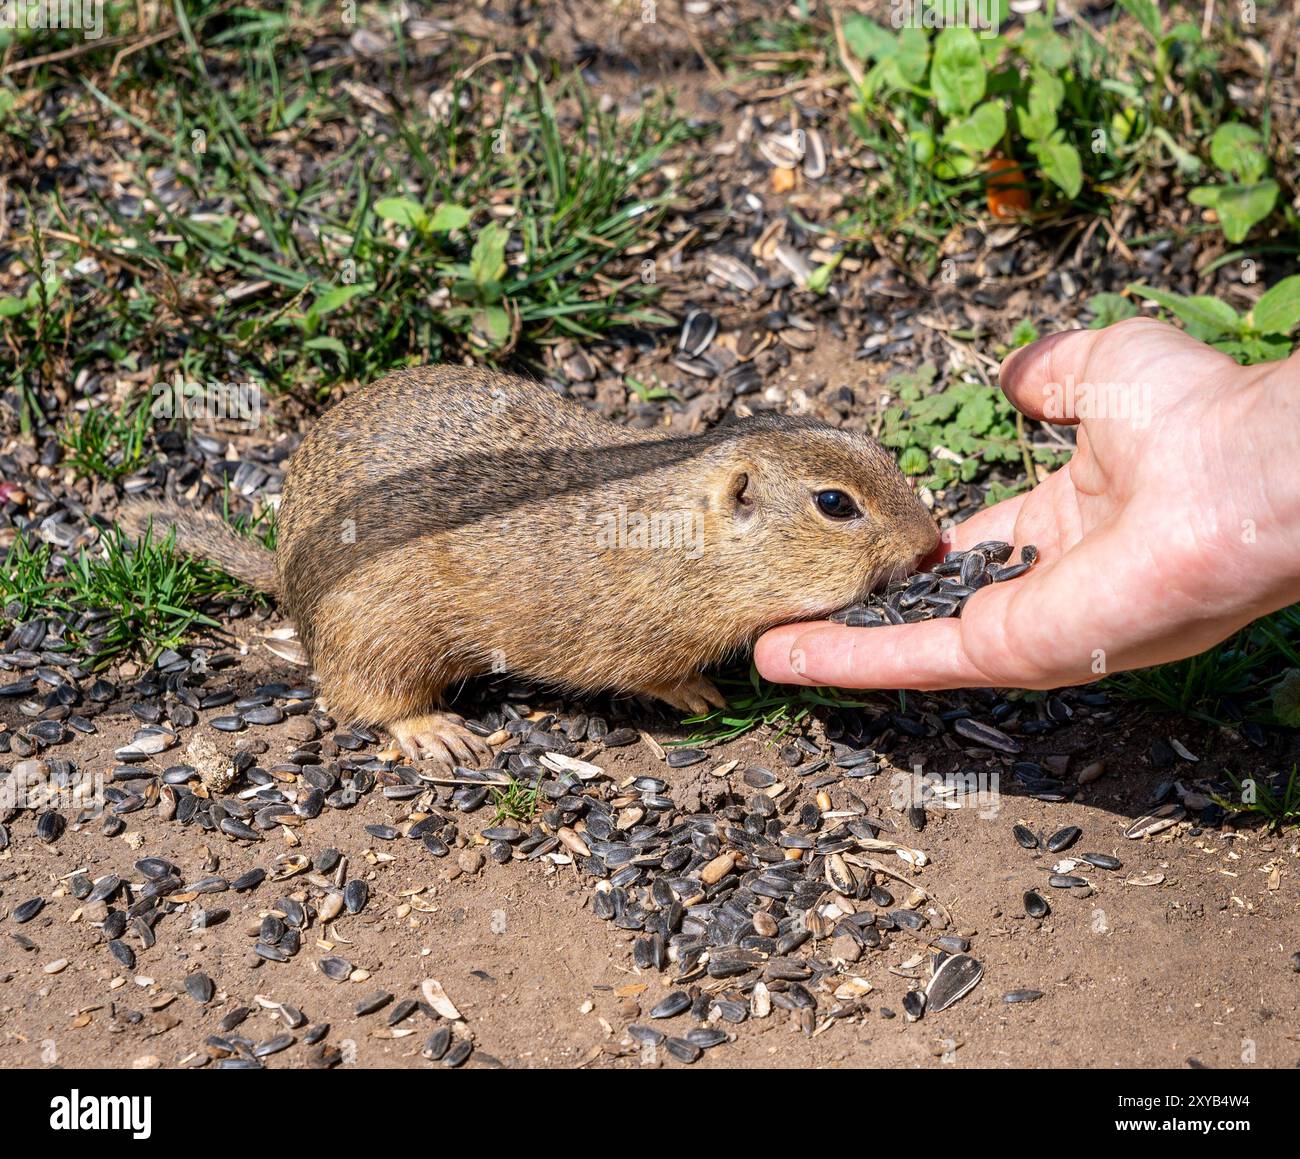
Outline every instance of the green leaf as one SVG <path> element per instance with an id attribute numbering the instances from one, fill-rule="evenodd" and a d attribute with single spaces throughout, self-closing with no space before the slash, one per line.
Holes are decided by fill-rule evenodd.
<path id="1" fill-rule="evenodd" d="M 1069 43 L 1053 30 L 1049 19 L 1043 13 L 1033 13 L 1025 16 L 1024 29 L 1019 41 L 1019 49 L 1023 56 L 1046 69 L 1057 71 L 1065 69 L 1071 60 Z"/>
<path id="2" fill-rule="evenodd" d="M 470 266 L 472 279 L 481 287 L 501 280 L 506 271 L 505 252 L 510 230 L 496 222 L 490 222 L 479 233 L 471 253 Z"/>
<path id="3" fill-rule="evenodd" d="M 1273 286 L 1263 294 L 1250 313 L 1250 322 L 1259 333 L 1289 335 L 1300 322 L 1300 275 L 1294 275 L 1284 279 Z"/>
<path id="4" fill-rule="evenodd" d="M 1025 107 L 1017 109 L 1018 120 L 1022 134 L 1030 141 L 1049 139 L 1057 126 L 1057 111 L 1065 97 L 1065 86 L 1056 75 L 1041 69 L 1034 69 Z"/>
<path id="5" fill-rule="evenodd" d="M 429 232 L 438 233 L 443 233 L 463 228 L 468 224 L 471 218 L 471 212 L 460 206 L 448 203 L 441 203 L 436 209 L 427 226 Z"/>
<path id="6" fill-rule="evenodd" d="M 986 71 L 978 40 L 973 30 L 967 27 L 947 26 L 941 31 L 936 39 L 930 74 L 930 83 L 936 97 L 940 111 L 947 116 L 969 113 L 984 96 L 986 87 Z"/>
<path id="7" fill-rule="evenodd" d="M 498 306 L 489 306 L 474 312 L 471 322 L 473 330 L 472 337 L 488 349 L 498 349 L 507 342 L 511 334 L 511 325 L 509 316 L 505 310 Z"/>
<path id="8" fill-rule="evenodd" d="M 1000 102 L 988 101 L 979 105 L 971 115 L 962 120 L 950 122 L 943 135 L 946 144 L 974 156 L 986 156 L 1001 140 L 1006 128 L 1005 112 Z"/>
<path id="9" fill-rule="evenodd" d="M 975 158 L 961 153 L 950 153 L 936 161 L 933 167 L 934 174 L 943 180 L 949 181 L 957 180 L 968 176 L 975 172 L 978 164 Z"/>
<path id="10" fill-rule="evenodd" d="M 928 455 L 921 447 L 910 446 L 899 456 L 899 468 L 905 475 L 916 476 L 924 474 L 929 470 L 930 460 Z"/>
<path id="11" fill-rule="evenodd" d="M 1189 297 L 1161 289 L 1140 284 L 1133 284 L 1128 287 L 1129 292 L 1141 295 L 1152 300 L 1172 313 L 1183 322 L 1189 333 L 1203 341 L 1209 342 L 1228 335 L 1240 335 L 1243 321 L 1232 307 L 1215 298 L 1204 296 Z"/>
<path id="12" fill-rule="evenodd" d="M 1263 139 L 1260 133 L 1252 127 L 1238 123 L 1227 123 L 1219 126 L 1212 137 L 1210 150 L 1213 163 L 1221 172 L 1232 175 L 1241 184 L 1253 184 L 1263 178 L 1268 168 L 1268 159 L 1263 146 Z"/>
<path id="13" fill-rule="evenodd" d="M 1055 184 L 1070 198 L 1076 197 L 1082 189 L 1082 164 L 1077 148 L 1065 141 L 1063 131 L 1058 128 L 1048 140 L 1032 142 L 1031 147 L 1045 176 Z"/>
<path id="14" fill-rule="evenodd" d="M 909 26 L 902 29 L 899 34 L 896 53 L 891 59 L 899 79 L 904 85 L 913 86 L 920 85 L 923 81 L 930 62 L 930 41 L 921 29 Z"/>
<path id="15" fill-rule="evenodd" d="M 1280 186 L 1270 179 L 1250 185 L 1217 187 L 1217 195 L 1212 207 L 1217 211 L 1225 238 L 1231 243 L 1238 243 L 1244 240 L 1254 226 L 1269 216 L 1277 200 Z M 1197 204 L 1208 204 L 1190 197 Z"/>
<path id="16" fill-rule="evenodd" d="M 341 360 L 346 361 L 348 352 L 341 340 L 332 336 L 321 336 L 307 339 L 303 344 L 306 349 L 327 351 L 337 354 Z"/>
<path id="17" fill-rule="evenodd" d="M 1089 328 L 1100 329 L 1126 319 L 1136 316 L 1139 312 L 1137 307 L 1130 299 L 1118 294 L 1104 292 L 1093 295 L 1088 302 L 1088 308 L 1094 315 L 1093 321 L 1089 324 Z"/>
<path id="18" fill-rule="evenodd" d="M 958 426 L 975 435 L 985 434 L 996 418 L 994 402 L 990 391 L 970 398 L 962 405 L 956 416 L 955 421 Z"/>
<path id="19" fill-rule="evenodd" d="M 403 227 L 423 230 L 427 227 L 428 218 L 424 208 L 418 203 L 410 199 L 398 197 L 382 199 L 374 204 L 375 214 L 385 220 L 391 221 Z"/>
<path id="20" fill-rule="evenodd" d="M 910 153 L 914 160 L 919 164 L 928 166 L 932 161 L 936 152 L 936 141 L 933 131 L 925 126 L 917 126 L 909 131 L 907 137 Z"/>
<path id="21" fill-rule="evenodd" d="M 807 278 L 806 287 L 811 293 L 824 294 L 829 286 L 831 275 L 841 262 L 845 256 L 844 252 L 837 252 L 829 260 L 819 265 Z"/>
<path id="22" fill-rule="evenodd" d="M 1292 668 L 1285 671 L 1279 681 L 1272 690 L 1271 701 L 1273 714 L 1279 724 L 1288 728 L 1300 728 L 1300 670 Z"/>
<path id="23" fill-rule="evenodd" d="M 897 37 L 865 15 L 856 12 L 847 14 L 843 19 L 842 26 L 846 45 L 854 56 L 860 61 L 876 61 L 894 54 L 898 47 Z"/>
<path id="24" fill-rule="evenodd" d="M 8 296 L 0 297 L 0 317 L 12 317 L 22 313 L 27 308 L 28 302 L 24 299 Z"/>
<path id="25" fill-rule="evenodd" d="M 356 283 L 351 285 L 332 286 L 317 297 L 310 308 L 309 313 L 318 317 L 323 316 L 340 308 L 357 296 L 374 290 L 374 283 Z"/>
<path id="26" fill-rule="evenodd" d="M 1010 338 L 1010 345 L 1013 350 L 1036 341 L 1039 337 L 1039 331 L 1030 319 L 1024 318 L 1018 322 Z"/>

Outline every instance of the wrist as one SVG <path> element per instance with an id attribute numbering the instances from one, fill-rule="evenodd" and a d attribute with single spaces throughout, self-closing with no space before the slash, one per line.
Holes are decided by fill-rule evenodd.
<path id="1" fill-rule="evenodd" d="M 1235 451 L 1237 465 L 1251 511 L 1244 504 L 1239 512 L 1244 529 L 1254 534 L 1243 534 L 1243 541 L 1257 557 L 1256 565 L 1267 570 L 1259 577 L 1266 590 L 1265 601 L 1277 608 L 1300 600 L 1300 350 L 1290 358 L 1246 369 L 1236 411 L 1242 427 L 1235 433 L 1230 424 L 1224 427 L 1224 437 Z"/>

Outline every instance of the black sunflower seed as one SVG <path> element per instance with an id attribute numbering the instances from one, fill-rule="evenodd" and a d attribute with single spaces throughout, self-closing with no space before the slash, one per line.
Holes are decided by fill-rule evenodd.
<path id="1" fill-rule="evenodd" d="M 215 992 L 214 982 L 207 974 L 197 972 L 187 976 L 184 983 L 187 993 L 197 1002 L 204 1004 L 210 1002 Z"/>
<path id="2" fill-rule="evenodd" d="M 13 912 L 13 918 L 17 924 L 23 924 L 35 918 L 43 908 L 45 904 L 44 898 L 36 897 L 18 905 Z"/>
<path id="3" fill-rule="evenodd" d="M 1051 835 L 1046 842 L 1046 848 L 1051 852 L 1061 852 L 1071 847 L 1082 834 L 1082 830 L 1077 826 L 1068 826 Z"/>
<path id="4" fill-rule="evenodd" d="M 1026 914 L 1032 918 L 1044 918 L 1050 911 L 1050 907 L 1044 898 L 1035 891 L 1031 890 L 1024 893 L 1023 902 Z"/>
<path id="5" fill-rule="evenodd" d="M 690 995 L 686 991 L 678 990 L 670 993 L 650 1010 L 649 1017 L 659 1019 L 674 1017 L 682 1013 L 690 1007 L 692 1002 Z"/>
<path id="6" fill-rule="evenodd" d="M 1018 844 L 1027 849 L 1032 850 L 1038 848 L 1039 842 L 1037 836 L 1024 826 L 1018 824 L 1013 827 L 1013 834 Z"/>
<path id="7" fill-rule="evenodd" d="M 357 878 L 349 881 L 344 890 L 344 900 L 347 911 L 353 915 L 364 909 L 369 899 L 369 888 L 365 880 Z"/>

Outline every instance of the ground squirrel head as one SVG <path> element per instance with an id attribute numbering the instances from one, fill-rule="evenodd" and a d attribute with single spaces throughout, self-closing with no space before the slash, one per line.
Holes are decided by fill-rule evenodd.
<path id="1" fill-rule="evenodd" d="M 934 522 L 889 453 L 865 433 L 829 427 L 814 421 L 782 416 L 739 423 L 734 437 L 723 440 L 711 455 L 709 509 L 712 534 L 705 539 L 768 622 L 823 615 L 860 600 L 881 583 L 906 573 L 937 545 L 938 535 Z"/>

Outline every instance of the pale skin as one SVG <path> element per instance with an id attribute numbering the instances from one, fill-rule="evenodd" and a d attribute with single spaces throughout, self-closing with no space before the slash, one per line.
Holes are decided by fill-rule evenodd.
<path id="1" fill-rule="evenodd" d="M 1135 319 L 1101 330 L 1063 331 L 1015 352 L 1002 366 L 1000 384 L 1010 401 L 1029 417 L 1078 426 L 1078 449 L 1068 463 L 1030 491 L 973 515 L 947 533 L 938 554 L 994 539 L 1038 546 L 1040 561 L 1025 576 L 977 591 L 959 618 L 877 628 L 851 628 L 825 622 L 784 625 L 762 635 L 754 653 L 759 672 L 777 683 L 920 690 L 962 687 L 1052 688 L 1087 683 L 1113 673 L 1185 658 L 1205 650 L 1260 616 L 1300 600 L 1300 356 L 1248 369 L 1173 327 L 1148 319 Z"/>

